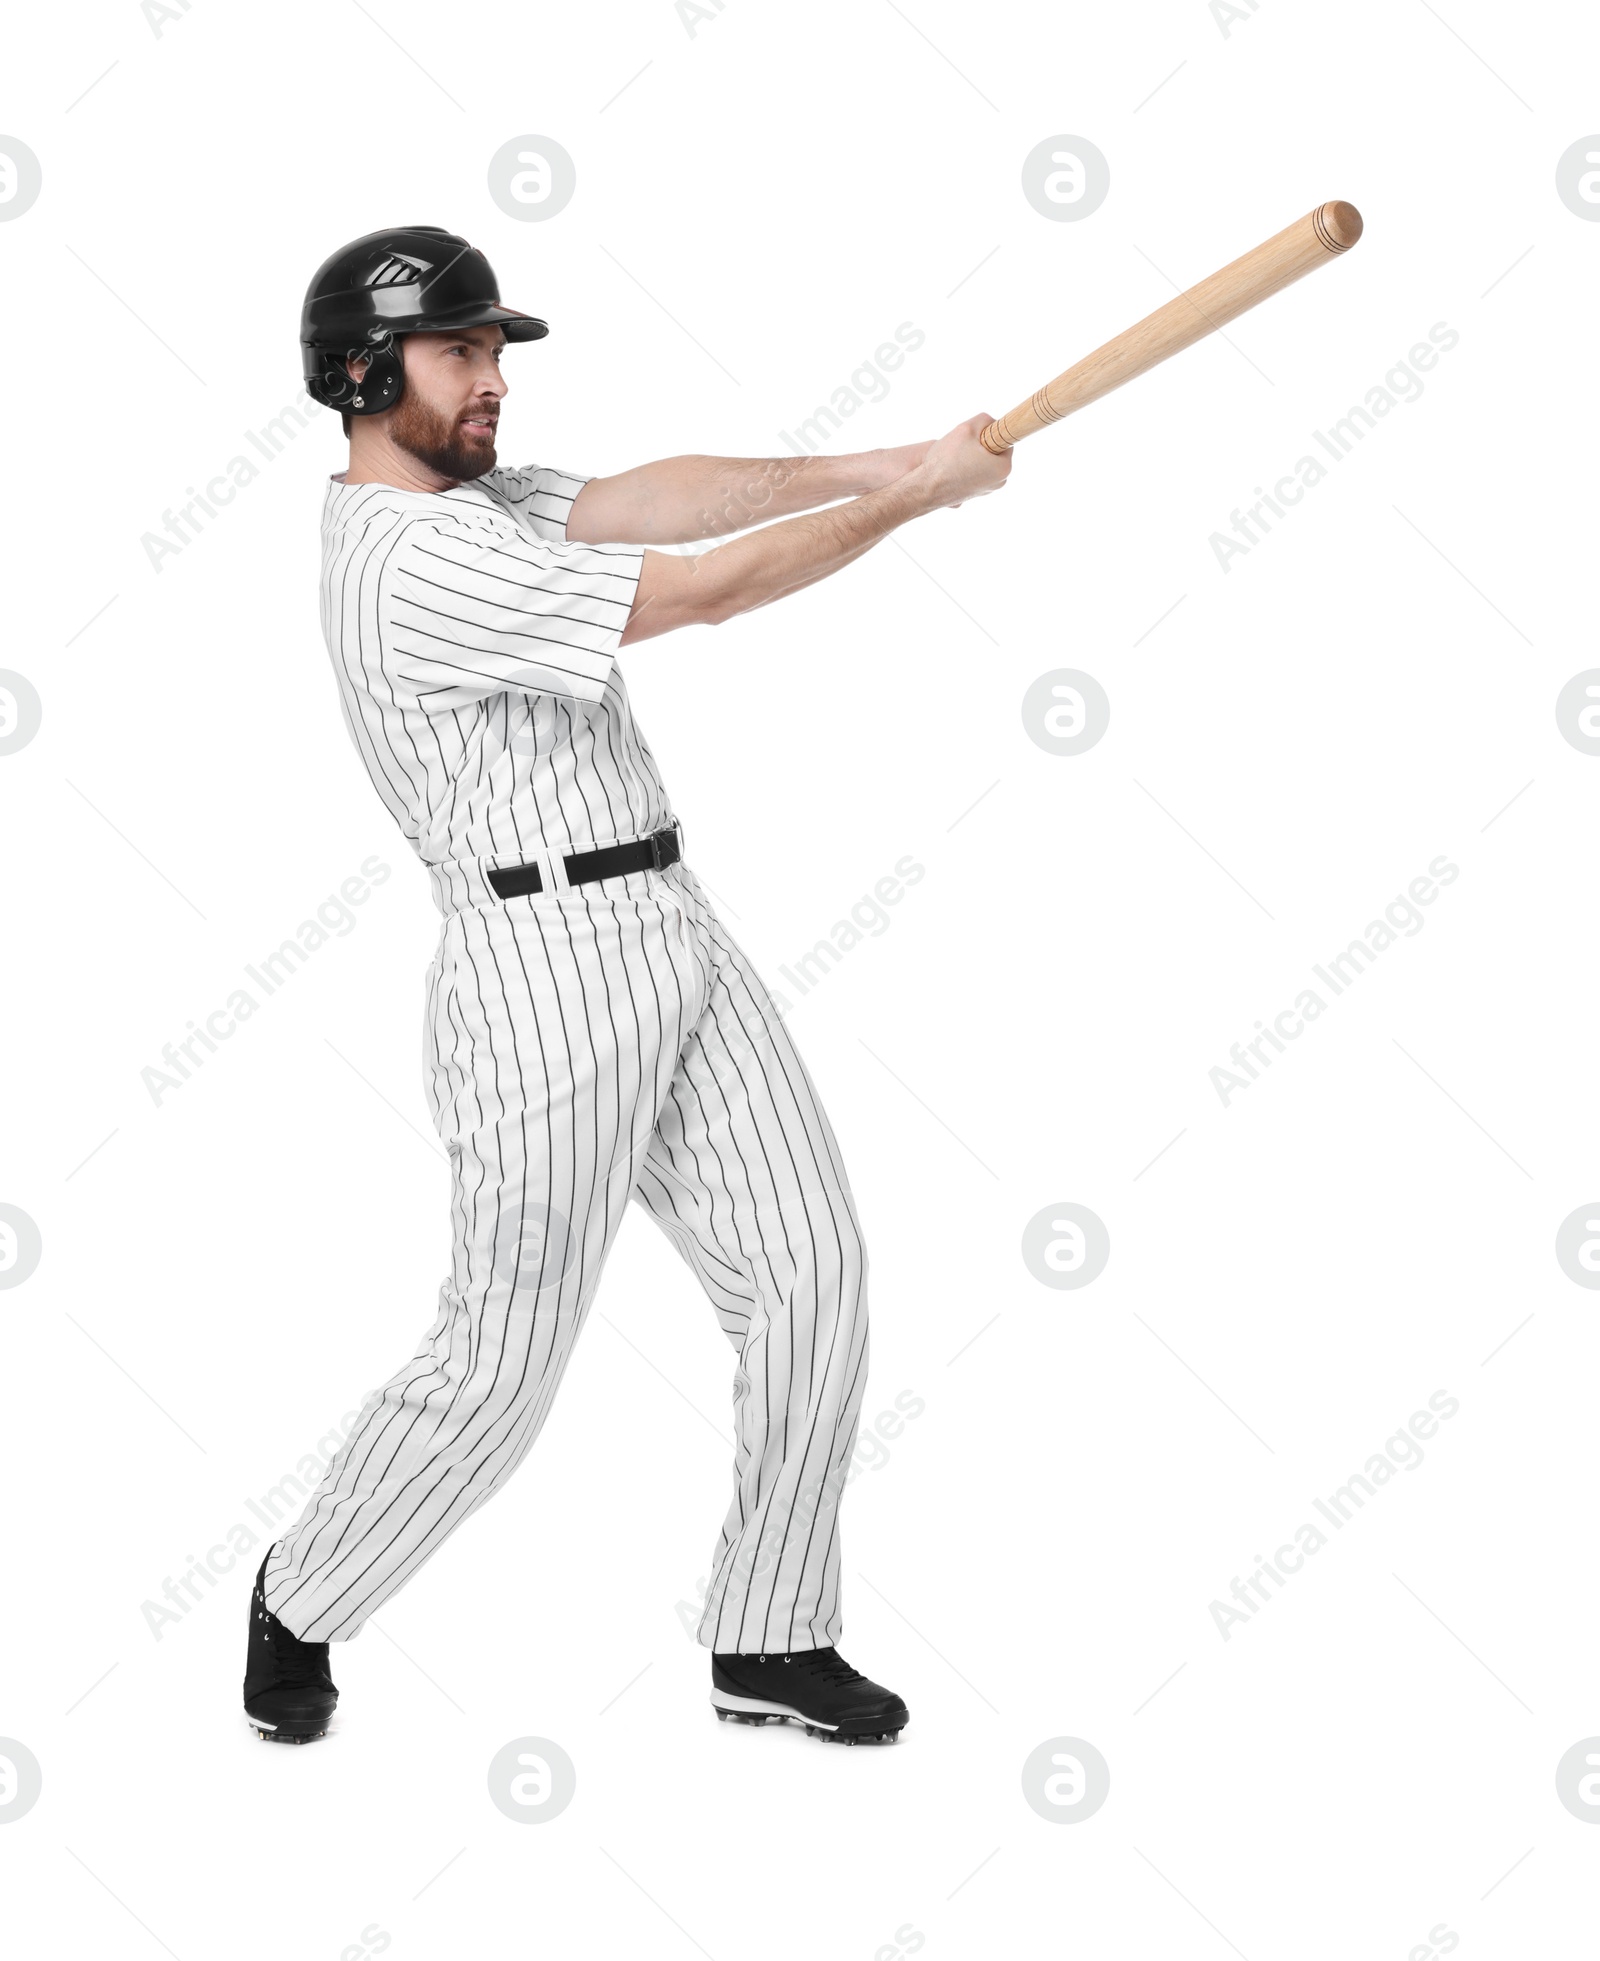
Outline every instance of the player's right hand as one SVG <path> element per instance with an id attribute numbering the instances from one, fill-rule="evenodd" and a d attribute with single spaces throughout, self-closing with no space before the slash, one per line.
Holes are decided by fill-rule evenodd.
<path id="1" fill-rule="evenodd" d="M 921 465 L 912 474 L 920 480 L 929 499 L 928 508 L 955 507 L 968 498 L 986 495 L 1004 485 L 1011 471 L 1011 451 L 995 456 L 979 440 L 979 432 L 995 419 L 987 414 L 979 414 L 964 422 L 933 444 Z"/>

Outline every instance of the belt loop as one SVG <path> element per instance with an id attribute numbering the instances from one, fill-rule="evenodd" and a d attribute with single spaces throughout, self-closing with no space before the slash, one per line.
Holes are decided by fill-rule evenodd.
<path id="1" fill-rule="evenodd" d="M 571 889 L 571 881 L 568 874 L 565 854 L 558 851 L 541 850 L 534 854 L 541 868 L 546 891 Z"/>
<path id="2" fill-rule="evenodd" d="M 571 881 L 568 875 L 564 856 L 544 848 L 532 848 L 509 860 L 495 858 L 482 861 L 478 868 L 490 902 L 499 901 L 499 896 L 488 875 L 491 871 L 510 871 L 525 865 L 537 867 L 541 893 L 570 889 Z"/>

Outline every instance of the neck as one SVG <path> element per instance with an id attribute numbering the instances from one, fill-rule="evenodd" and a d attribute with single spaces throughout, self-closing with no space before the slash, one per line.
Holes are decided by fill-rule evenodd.
<path id="1" fill-rule="evenodd" d="M 361 430 L 359 426 L 351 435 L 349 461 L 340 481 L 346 484 L 378 483 L 401 489 L 425 493 L 435 493 L 459 486 L 463 479 L 443 476 L 377 431 Z"/>

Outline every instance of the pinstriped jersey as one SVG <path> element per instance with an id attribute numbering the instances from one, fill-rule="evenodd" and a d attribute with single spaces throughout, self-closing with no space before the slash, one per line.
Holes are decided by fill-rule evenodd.
<path id="1" fill-rule="evenodd" d="M 643 565 L 641 549 L 574 545 L 565 538 L 569 508 L 586 479 L 550 469 L 498 469 L 439 494 L 329 479 L 324 506 L 321 615 L 347 724 L 374 786 L 425 864 L 517 856 L 526 850 L 583 848 L 664 828 L 674 817 L 654 759 L 635 722 L 615 655 Z"/>

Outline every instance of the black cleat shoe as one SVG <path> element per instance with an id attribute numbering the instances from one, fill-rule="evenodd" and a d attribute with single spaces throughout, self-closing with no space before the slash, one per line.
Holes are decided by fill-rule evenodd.
<path id="1" fill-rule="evenodd" d="M 301 1642 L 266 1606 L 263 1588 L 267 1559 L 263 1559 L 252 1594 L 249 1644 L 243 1693 L 245 1718 L 263 1739 L 302 1744 L 325 1736 L 338 1699 L 328 1666 L 328 1644 Z"/>
<path id="2" fill-rule="evenodd" d="M 907 1707 L 898 1695 L 863 1676 L 846 1662 L 833 1647 L 775 1655 L 714 1653 L 712 1703 L 720 1720 L 756 1724 L 787 1720 L 803 1725 L 808 1734 L 839 1743 L 894 1742 L 909 1719 Z"/>

